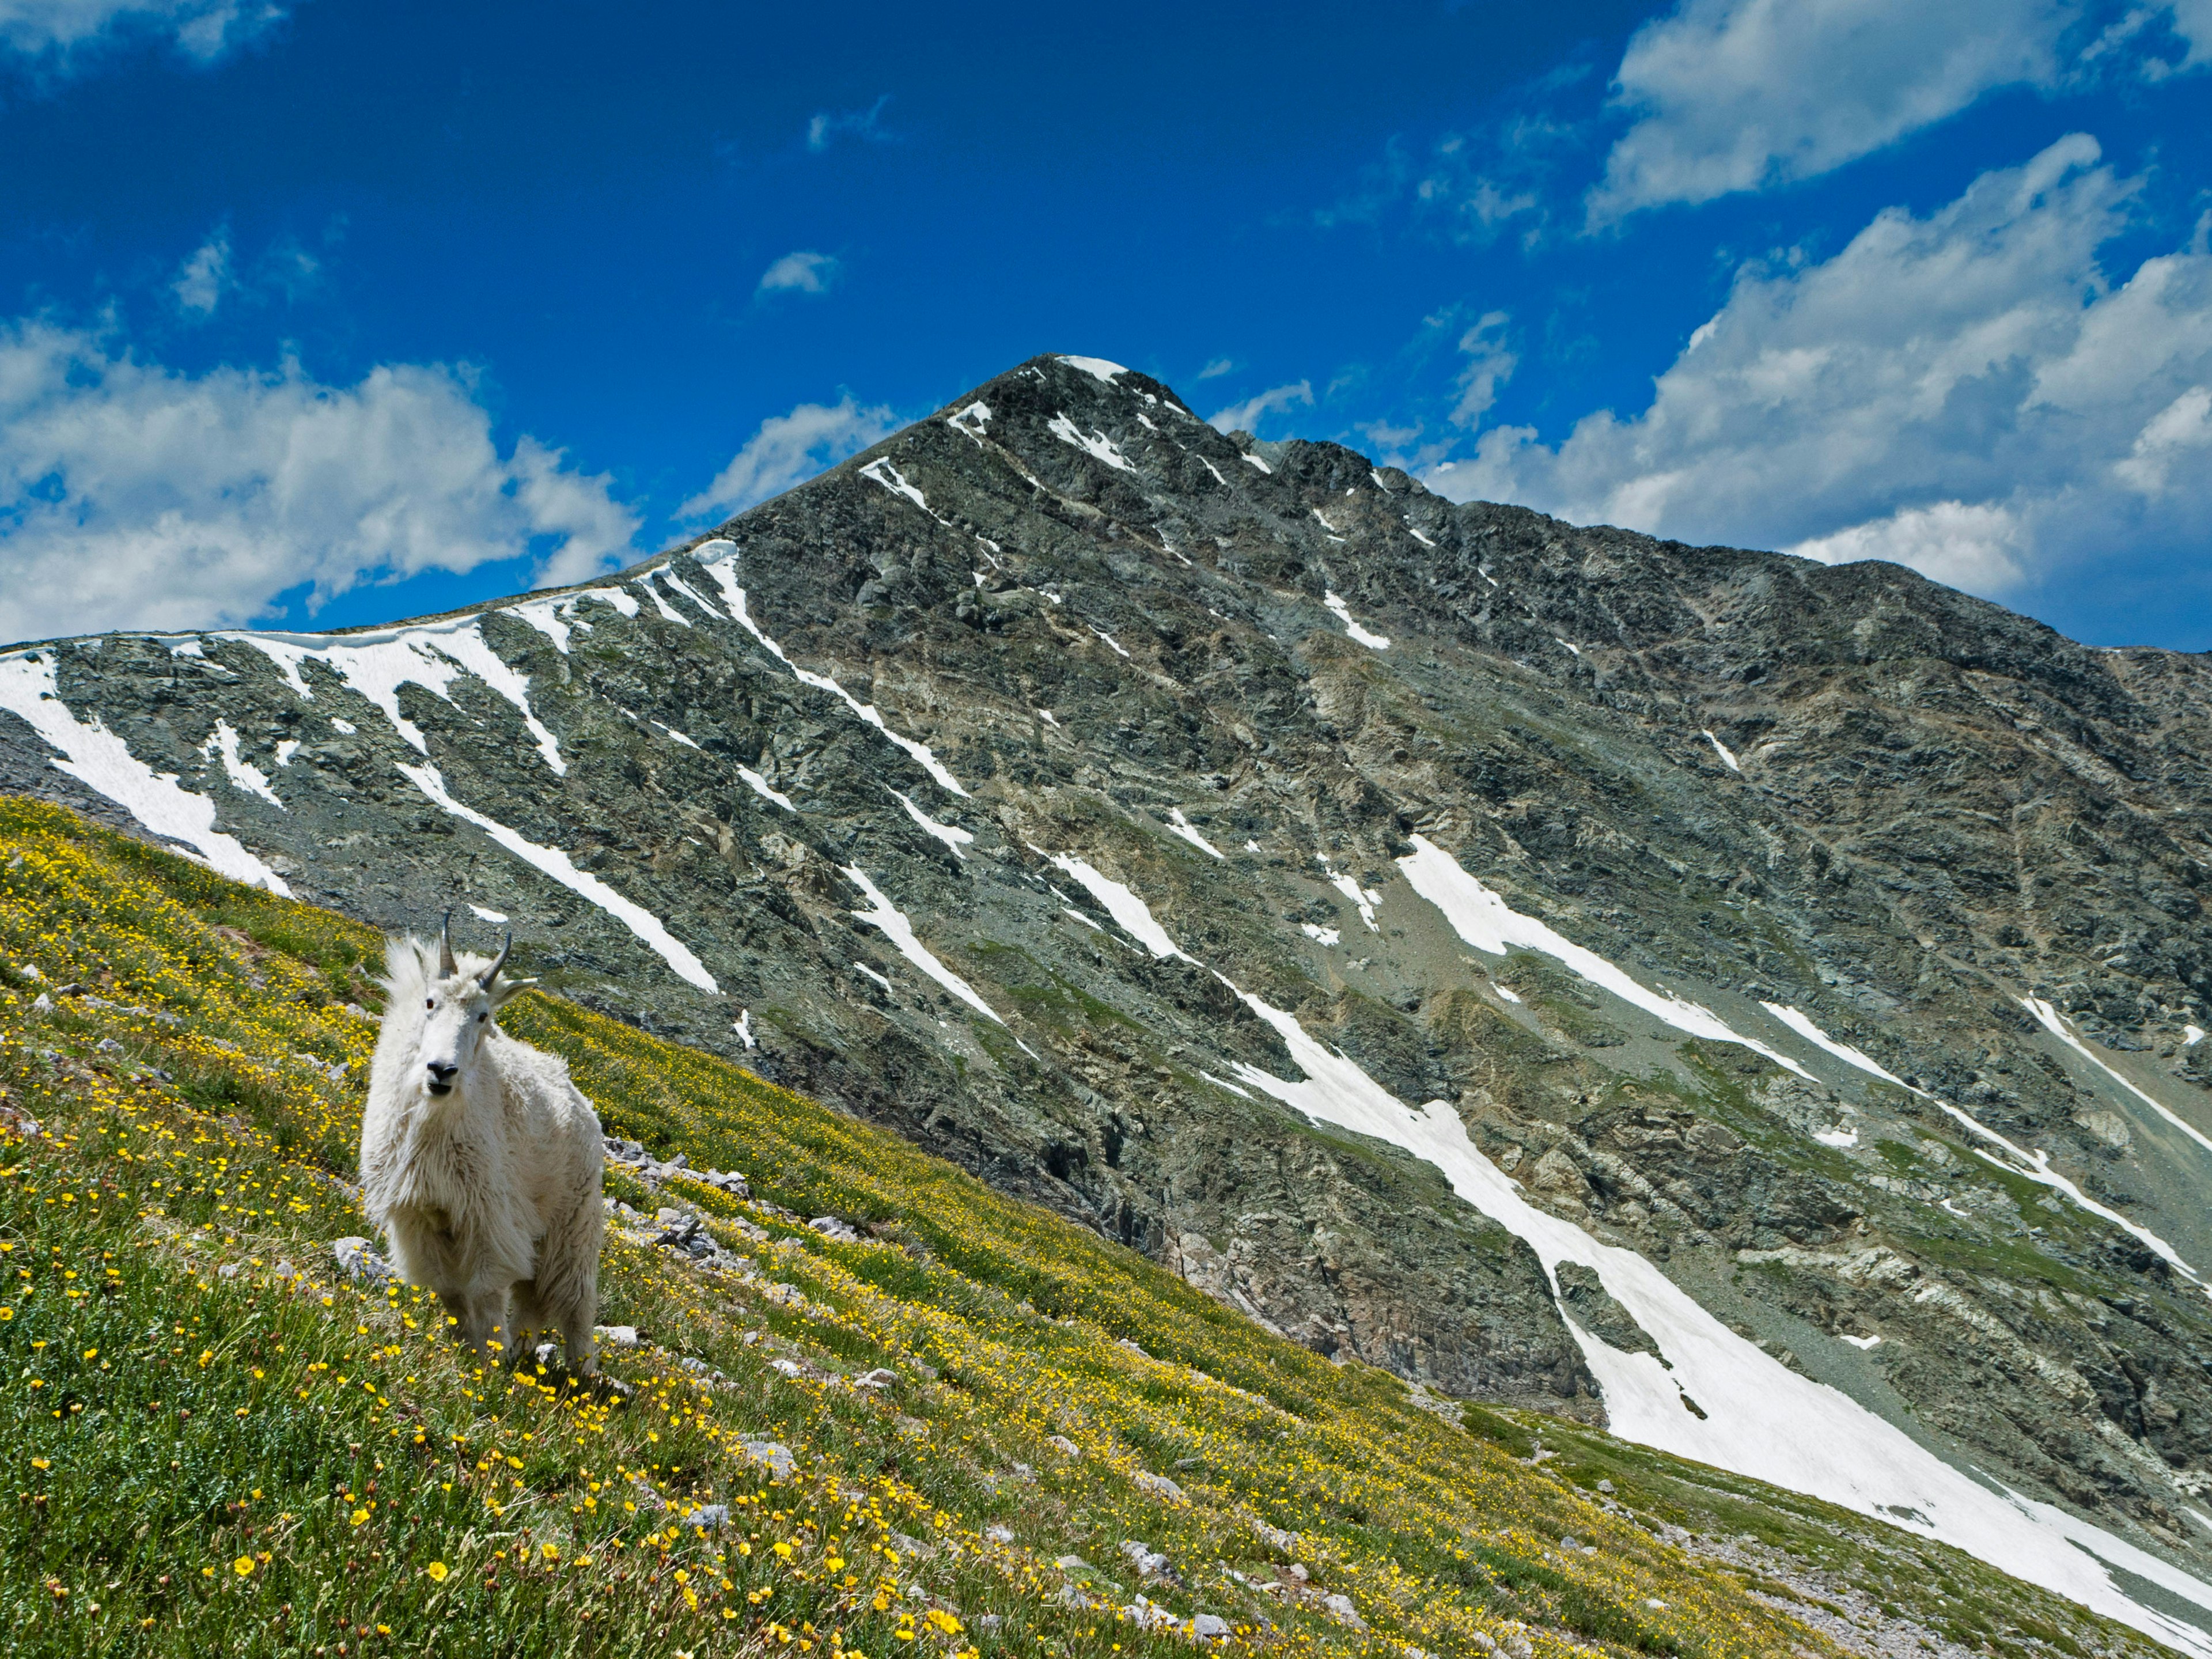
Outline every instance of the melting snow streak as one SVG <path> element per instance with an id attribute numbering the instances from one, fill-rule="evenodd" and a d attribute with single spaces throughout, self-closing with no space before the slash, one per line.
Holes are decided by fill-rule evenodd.
<path id="1" fill-rule="evenodd" d="M 1451 855 L 1419 835 L 1411 837 L 1417 852 L 1396 860 L 1416 892 L 1437 907 L 1464 942 L 1492 954 L 1503 955 L 1516 945 L 1554 957 L 1583 978 L 1691 1036 L 1744 1046 L 1810 1080 L 1813 1075 L 1801 1065 L 1756 1040 L 1740 1035 L 1709 1010 L 1673 994 L 1650 990 L 1595 953 L 1569 940 L 1540 921 L 1520 915 L 1462 868 Z"/>
<path id="2" fill-rule="evenodd" d="M 708 993 L 718 993 L 719 986 L 694 953 L 672 936 L 655 915 L 620 894 L 598 877 L 577 868 L 566 853 L 528 841 L 516 831 L 453 799 L 435 765 L 416 767 L 400 763 L 398 769 L 440 808 L 483 830 L 498 844 L 620 921 L 686 981 Z"/>
<path id="3" fill-rule="evenodd" d="M 909 919 L 896 908 L 858 866 L 844 867 L 843 872 L 870 902 L 870 909 L 852 912 L 857 919 L 878 927 L 911 964 L 995 1023 L 1005 1023 L 977 993 L 918 940 Z"/>
<path id="4" fill-rule="evenodd" d="M 216 804 L 210 798 L 181 789 L 174 774 L 161 775 L 131 754 L 122 738 L 108 731 L 97 717 L 82 724 L 59 698 L 53 660 L 38 653 L 0 659 L 0 706 L 16 714 L 64 757 L 50 763 L 125 809 L 150 832 L 191 848 L 212 868 L 229 878 L 289 897 L 289 887 L 270 867 L 232 836 L 215 830 Z"/>

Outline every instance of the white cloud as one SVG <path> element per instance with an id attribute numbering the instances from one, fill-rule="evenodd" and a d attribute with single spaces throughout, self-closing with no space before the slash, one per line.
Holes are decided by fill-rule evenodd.
<path id="1" fill-rule="evenodd" d="M 1212 360 L 1200 370 L 1195 378 L 1201 381 L 1217 377 L 1233 371 L 1237 366 L 1232 360 L 1224 357 Z M 2212 4 L 2212 0 L 2207 0 L 2207 4 Z"/>
<path id="2" fill-rule="evenodd" d="M 204 318 L 213 313 L 225 292 L 236 286 L 230 263 L 230 245 L 228 232 L 219 231 L 185 259 L 170 289 L 181 310 Z"/>
<path id="3" fill-rule="evenodd" d="M 840 263 L 835 257 L 801 249 L 781 257 L 771 264 L 758 281 L 757 293 L 794 291 L 817 295 L 825 293 L 839 275 Z"/>
<path id="4" fill-rule="evenodd" d="M 1269 413 L 1300 405 L 1311 406 L 1314 401 L 1309 380 L 1271 388 L 1243 401 L 1223 408 L 1209 417 L 1210 423 L 1224 433 L 1241 429 L 1253 431 L 1259 421 Z"/>
<path id="5" fill-rule="evenodd" d="M 128 30 L 146 32 L 170 40 L 187 57 L 206 64 L 283 19 L 288 8 L 263 0 L 0 0 L 0 46 L 23 55 L 69 64 L 79 50 Z"/>
<path id="6" fill-rule="evenodd" d="M 683 503 L 678 511 L 684 517 L 731 516 L 757 502 L 780 494 L 889 435 L 900 423 L 891 410 L 883 406 L 863 408 L 847 392 L 836 405 L 802 403 L 786 414 L 767 418 L 706 489 Z"/>
<path id="7" fill-rule="evenodd" d="M 1819 174 L 1964 109 L 1985 93 L 2007 84 L 2052 85 L 2067 67 L 2061 39 L 2081 14 L 2075 0 L 1686 0 L 1673 12 L 1641 27 L 1630 42 L 1615 79 L 1615 105 L 1633 115 L 1633 124 L 1614 145 L 1589 205 L 1593 222 L 1603 223 L 1639 209 L 1669 203 L 1692 204 Z"/>
<path id="8" fill-rule="evenodd" d="M 1587 415 L 1555 448 L 1523 426 L 1483 433 L 1474 460 L 1430 477 L 1446 494 L 1523 501 L 1580 521 L 1605 521 L 1690 540 L 1780 547 L 1823 558 L 1886 556 L 1985 592 L 1998 592 L 2092 561 L 2202 546 L 2212 523 L 2212 260 L 2203 230 L 2183 250 L 2148 258 L 2117 286 L 2099 264 L 2098 251 L 2125 223 L 2136 186 L 2103 165 L 2094 140 L 2075 134 L 2019 167 L 1983 174 L 1956 200 L 1923 218 L 1887 210 L 1826 263 L 1746 267 L 1723 310 L 1697 330 L 1639 416 Z"/>
<path id="9" fill-rule="evenodd" d="M 560 453 L 525 436 L 502 458 L 467 378 L 440 366 L 387 365 L 349 388 L 318 384 L 293 364 L 274 374 L 227 368 L 191 376 L 140 362 L 103 337 L 31 320 L 0 326 L 0 640 L 94 629 L 241 624 L 264 616 L 272 596 L 308 583 L 318 599 L 434 568 L 458 571 L 535 551 L 542 580 L 575 580 L 626 554 L 638 520 L 608 493 L 608 481 L 568 469 Z"/>
<path id="10" fill-rule="evenodd" d="M 1498 392 L 1518 366 L 1518 357 L 1504 343 L 1504 331 L 1510 319 L 1503 310 L 1487 313 L 1462 335 L 1457 348 L 1470 359 L 1457 381 L 1461 395 L 1451 416 L 1455 424 L 1471 427 L 1493 405 Z"/>

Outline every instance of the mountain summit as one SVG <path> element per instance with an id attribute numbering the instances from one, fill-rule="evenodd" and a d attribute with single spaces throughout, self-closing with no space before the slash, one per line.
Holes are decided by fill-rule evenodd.
<path id="1" fill-rule="evenodd" d="M 2201 1198 L 2212 1171 L 2212 939 L 2197 892 L 2212 867 L 2206 664 L 2159 650 L 2097 651 L 1901 569 L 1671 544 L 1486 503 L 1458 506 L 1340 446 L 1218 434 L 1160 382 L 1095 358 L 1041 356 L 704 539 L 597 583 L 373 632 L 98 635 L 0 654 L 0 781 L 380 927 L 514 928 L 517 963 L 569 997 L 872 1120 L 1151 1256 L 1213 1296 L 1322 1353 L 1370 1361 L 1443 1393 L 1547 1410 L 1936 1535 L 2194 1652 L 2212 1653 L 2212 1231 Z"/>

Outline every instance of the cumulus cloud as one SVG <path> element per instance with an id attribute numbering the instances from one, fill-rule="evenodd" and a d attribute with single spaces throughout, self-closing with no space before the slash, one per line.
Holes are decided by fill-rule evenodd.
<path id="1" fill-rule="evenodd" d="M 1254 431 L 1261 419 L 1268 414 L 1297 406 L 1310 406 L 1315 403 L 1309 380 L 1274 387 L 1218 410 L 1209 419 L 1210 424 L 1224 433 L 1240 429 Z"/>
<path id="2" fill-rule="evenodd" d="M 788 489 L 889 435 L 901 424 L 888 406 L 862 407 L 847 392 L 836 405 L 801 403 L 786 414 L 767 418 L 707 488 L 678 507 L 681 516 L 726 518 Z"/>
<path id="3" fill-rule="evenodd" d="M 775 260 L 761 276 L 756 292 L 762 294 L 792 291 L 818 295 L 827 292 L 840 273 L 840 263 L 835 257 L 811 251 L 794 251 Z"/>
<path id="4" fill-rule="evenodd" d="M 1962 110 L 1990 90 L 2009 84 L 2053 85 L 2067 65 L 2061 40 L 2081 14 L 2078 0 L 1948 0 L 1932 6 L 1911 0 L 1686 0 L 1633 35 L 1614 80 L 1614 101 L 1633 121 L 1613 148 L 1588 206 L 1595 223 L 1665 203 L 1692 204 L 1819 174 Z"/>
<path id="5" fill-rule="evenodd" d="M 185 259 L 170 289 L 179 308 L 188 314 L 204 318 L 213 313 L 225 293 L 236 285 L 231 269 L 231 250 L 228 232 L 218 232 Z"/>
<path id="6" fill-rule="evenodd" d="M 0 0 L 0 48 L 64 68 L 82 61 L 82 50 L 129 32 L 148 33 L 168 40 L 189 58 L 208 64 L 282 20 L 289 9 L 265 0 Z"/>
<path id="7" fill-rule="evenodd" d="M 318 384 L 294 364 L 273 374 L 226 368 L 190 376 L 139 361 L 104 337 L 33 320 L 0 326 L 0 640 L 103 629 L 233 626 L 265 617 L 275 595 L 307 585 L 317 602 L 359 586 L 535 554 L 543 580 L 577 580 L 627 554 L 638 520 L 599 477 L 576 473 L 558 452 L 526 436 L 501 456 L 468 378 L 441 366 L 383 366 L 349 387 Z"/>
<path id="8" fill-rule="evenodd" d="M 1555 447 L 1525 426 L 1485 431 L 1472 459 L 1431 478 L 1444 494 L 1523 501 L 1580 521 L 1605 521 L 1686 539 L 1781 547 L 1824 559 L 1884 556 L 1990 594 L 2128 549 L 2200 550 L 2212 526 L 2212 258 L 2203 222 L 2187 246 L 2149 258 L 2116 283 L 2098 252 L 2128 221 L 2137 185 L 2104 166 L 2095 141 L 2074 134 L 2019 167 L 1984 173 L 1958 199 L 1923 217 L 1887 210 L 1826 262 L 1747 266 L 1722 310 L 1695 331 L 1640 415 L 1589 414 Z"/>

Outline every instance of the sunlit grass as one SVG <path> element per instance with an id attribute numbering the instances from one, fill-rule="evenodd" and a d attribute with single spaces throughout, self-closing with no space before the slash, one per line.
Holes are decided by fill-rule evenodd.
<path id="1" fill-rule="evenodd" d="M 1146 1261 L 739 1068 L 533 993 L 509 1007 L 508 1028 L 564 1055 L 611 1130 L 750 1179 L 750 1201 L 686 1182 L 656 1194 L 617 1173 L 609 1190 L 638 1206 L 687 1202 L 743 1266 L 717 1273 L 611 1235 L 601 1320 L 640 1328 L 648 1346 L 602 1356 L 636 1391 L 628 1405 L 467 1361 L 422 1292 L 345 1280 L 327 1243 L 368 1229 L 348 1186 L 372 1039 L 374 935 L 340 918 L 250 890 L 47 807 L 0 798 L 0 1401 L 13 1415 L 0 1534 L 0 1620 L 40 1653 L 805 1653 L 1091 1656 L 1190 1650 L 1192 1614 L 1224 1619 L 1231 1645 L 1294 1653 L 1632 1652 L 1723 1656 L 1835 1652 L 1826 1641 L 1490 1438 L 1438 1419 L 1384 1373 L 1326 1361 L 1224 1310 Z M 1166 1554 L 1181 1582 L 1141 1578 L 1120 1547 L 1131 1539 Z M 832 1243 L 804 1224 L 828 1213 L 860 1227 L 862 1243 Z M 1126 1615 L 1139 1595 L 1161 1608 L 1155 1630 Z M 790 1478 L 772 1479 L 769 1441 L 789 1449 Z M 702 1505 L 724 1506 L 727 1524 L 685 1525 Z"/>

